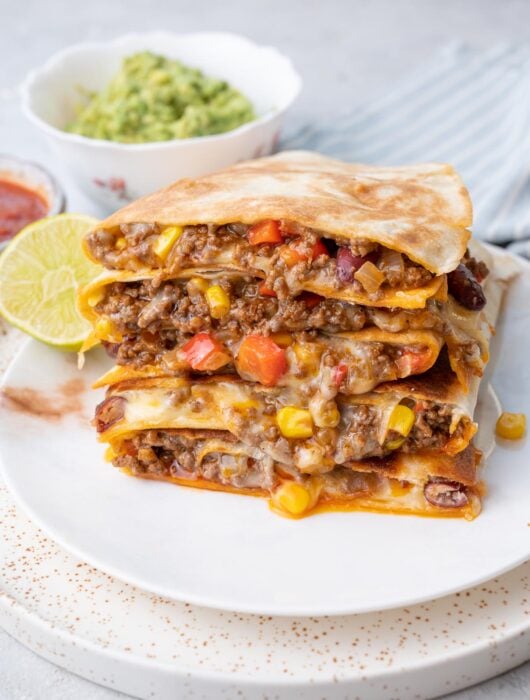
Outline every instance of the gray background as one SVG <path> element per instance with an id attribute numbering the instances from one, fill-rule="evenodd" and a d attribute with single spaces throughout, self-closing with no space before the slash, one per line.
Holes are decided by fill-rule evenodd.
<path id="1" fill-rule="evenodd" d="M 290 0 L 215 0 L 208 2 L 201 0 L 0 0 L 0 151 L 31 157 L 49 164 L 39 136 L 19 118 L 15 97 L 16 87 L 29 69 L 41 63 L 52 53 L 65 46 L 82 40 L 110 38 L 125 32 L 164 29 L 176 31 L 223 30 L 241 33 L 261 43 L 273 44 L 291 56 L 304 81 L 304 91 L 289 116 L 287 130 L 293 130 L 308 122 L 332 122 L 334 115 L 381 94 L 402 76 L 430 58 L 437 49 L 456 39 L 478 47 L 487 47 L 501 41 L 530 43 L 530 0 Z M 124 696 L 83 681 L 39 658 L 0 631 L 0 700 L 105 700 Z M 492 699 L 521 700 L 530 698 L 530 662 L 522 667 L 491 681 L 451 696 L 455 700 L 475 700 Z M 68 191 L 70 202 L 82 202 L 77 193 Z M 98 214 L 97 210 L 84 203 L 87 212 Z"/>

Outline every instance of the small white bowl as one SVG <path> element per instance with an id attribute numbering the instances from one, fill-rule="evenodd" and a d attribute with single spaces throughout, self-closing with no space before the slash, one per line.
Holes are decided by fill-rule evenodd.
<path id="1" fill-rule="evenodd" d="M 44 132 L 55 156 L 66 165 L 77 185 L 92 198 L 111 209 L 167 185 L 180 177 L 195 177 L 242 160 L 270 154 L 277 143 L 283 116 L 301 90 L 301 79 L 289 59 L 273 48 L 259 46 L 245 38 L 231 33 L 207 32 L 181 35 L 167 32 L 130 34 L 109 42 L 77 44 L 54 55 L 45 64 L 28 75 L 22 87 L 23 107 L 28 118 Z M 79 104 L 79 87 L 94 91 L 102 89 L 119 69 L 122 58 L 143 50 L 149 50 L 202 69 L 206 74 L 225 79 L 250 99 L 257 114 L 257 119 L 229 132 L 217 135 L 142 144 L 125 144 L 90 138 L 65 132 L 64 127 L 75 117 L 75 106 Z"/>

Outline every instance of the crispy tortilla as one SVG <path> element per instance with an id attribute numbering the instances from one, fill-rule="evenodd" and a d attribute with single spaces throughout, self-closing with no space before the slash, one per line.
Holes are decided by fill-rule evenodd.
<path id="1" fill-rule="evenodd" d="M 238 164 L 215 173 L 194 179 L 181 180 L 160 191 L 131 203 L 106 219 L 98 228 L 112 230 L 123 224 L 142 223 L 156 223 L 162 226 L 239 222 L 250 224 L 267 219 L 284 219 L 322 231 L 340 241 L 369 240 L 404 254 L 437 275 L 451 271 L 458 265 L 465 251 L 470 235 L 468 229 L 472 220 L 472 209 L 468 193 L 460 177 L 450 165 L 434 164 L 394 167 L 383 167 L 344 163 L 315 153 L 294 151 Z"/>
<path id="2" fill-rule="evenodd" d="M 447 343 L 453 369 L 464 387 L 468 387 L 474 374 L 480 376 L 488 355 L 488 348 L 491 327 L 495 320 L 502 291 L 492 273 L 487 283 L 487 290 L 492 296 L 492 303 L 487 306 L 487 313 L 469 312 L 450 298 L 444 308 L 446 335 L 442 338 L 439 333 L 428 328 L 423 331 L 416 327 L 408 331 L 407 311 L 394 312 L 392 323 L 400 325 L 404 329 L 396 332 L 391 328 L 366 327 L 360 331 L 334 335 L 352 341 L 379 342 L 403 346 L 407 344 L 422 343 L 430 350 L 430 361 L 425 363 L 424 369 L 428 369 L 435 361 L 441 348 L 441 340 Z M 79 294 L 78 303 L 81 313 L 94 326 L 101 317 L 95 310 L 95 306 L 104 296 L 105 288 L 116 282 L 134 282 L 155 277 L 155 272 L 122 271 L 106 271 L 82 289 Z M 114 377 L 163 376 L 168 374 L 168 368 L 159 364 L 137 369 L 132 367 L 113 370 L 98 381 L 95 386 L 104 386 L 115 381 Z M 468 367 L 463 360 L 459 347 L 475 340 L 479 343 L 481 352 L 475 368 Z M 94 331 L 86 340 L 82 348 L 83 352 L 102 340 L 112 343 L 121 341 L 113 332 L 113 326 L 109 323 L 106 337 Z M 222 272 L 205 268 L 198 270 L 185 270 L 175 275 L 171 279 L 188 279 L 197 275 L 214 281 Z M 174 362 L 172 374 L 185 373 L 187 366 L 184 362 L 179 371 Z M 381 315 L 381 325 L 388 325 L 388 321 Z M 426 311 L 424 321 L 428 325 L 430 319 Z M 234 275 L 241 275 L 245 271 L 233 270 Z M 333 336 L 328 336 L 330 344 L 334 344 Z M 374 385 L 364 390 L 370 390 Z"/>
<path id="3" fill-rule="evenodd" d="M 204 472 L 200 466 L 205 458 L 211 457 L 222 462 L 228 457 L 244 465 L 248 463 L 250 470 L 256 469 L 256 461 L 260 461 L 259 451 L 234 438 L 230 433 L 210 430 L 179 430 L 174 432 L 192 442 L 198 473 L 179 476 L 166 468 L 165 472 L 133 469 L 130 462 L 131 448 L 130 435 L 114 437 L 108 459 L 129 475 L 168 482 L 179 485 L 203 489 L 268 497 L 272 496 L 270 506 L 282 515 L 287 515 L 274 498 L 274 493 L 287 480 L 294 478 L 318 495 L 308 512 L 334 510 L 357 510 L 441 517 L 461 517 L 472 519 L 479 514 L 484 490 L 479 469 L 481 454 L 471 445 L 456 456 L 436 455 L 427 452 L 409 455 L 394 453 L 385 458 L 361 460 L 342 465 L 322 474 L 307 477 L 285 472 L 282 465 L 272 464 L 265 454 L 260 457 L 269 463 L 263 482 L 251 476 L 247 484 L 244 479 L 245 471 L 237 473 L 235 481 L 228 475 L 215 474 L 210 468 Z M 423 494 L 427 483 L 436 479 L 463 485 L 468 501 L 462 506 L 450 508 L 430 503 Z"/>
<path id="4" fill-rule="evenodd" d="M 389 361 L 387 367 L 389 379 L 400 379 L 421 371 L 426 371 L 434 365 L 444 344 L 440 334 L 429 330 L 413 330 L 394 333 L 371 327 L 359 331 L 331 335 L 321 334 L 305 340 L 302 333 L 290 335 L 294 344 L 284 349 L 288 370 L 278 379 L 277 386 L 301 387 L 311 385 L 316 392 L 324 381 L 332 384 L 331 370 L 321 364 L 328 350 L 336 352 L 336 360 L 355 372 L 358 364 L 370 368 L 373 348 L 379 351 L 379 345 L 385 345 L 391 352 L 391 347 L 411 353 L 400 363 Z M 157 364 L 136 367 L 132 365 L 119 365 L 113 368 L 94 383 L 94 389 L 129 379 L 180 376 L 190 376 L 190 366 L 184 359 L 180 359 L 174 349 L 167 352 L 169 360 L 165 362 L 163 353 Z M 382 380 L 375 371 L 369 375 L 351 377 L 348 383 L 341 390 L 343 394 L 358 394 L 370 391 Z M 233 365 L 235 372 L 239 368 L 234 354 Z"/>
<path id="5" fill-rule="evenodd" d="M 297 389 L 264 387 L 239 380 L 231 376 L 217 376 L 192 380 L 180 377 L 146 378 L 127 379 L 111 386 L 106 395 L 124 399 L 123 415 L 102 432 L 100 437 L 101 441 L 112 441 L 117 437 L 148 429 L 195 430 L 221 430 L 230 432 L 238 439 L 254 446 L 258 445 L 275 460 L 289 464 L 298 448 L 311 448 L 315 446 L 314 438 L 294 441 L 292 445 L 279 448 L 275 443 L 263 439 L 266 429 L 277 424 L 273 413 L 266 411 L 268 401 L 277 406 L 300 406 L 300 395 Z M 338 398 L 337 402 L 342 417 L 337 429 L 339 440 L 335 454 L 343 454 L 339 436 L 347 433 L 350 418 L 359 406 L 374 407 L 378 416 L 378 442 L 383 445 L 388 431 L 388 425 L 393 409 L 405 399 L 435 402 L 443 407 L 451 417 L 448 442 L 441 451 L 452 455 L 464 450 L 478 429 L 472 418 L 478 391 L 478 379 L 471 392 L 466 394 L 449 368 L 448 360 L 442 358 L 441 366 L 419 377 L 381 385 L 370 393 Z M 308 464 L 307 471 L 329 470 L 329 461 L 323 461 L 321 465 Z M 318 411 L 320 407 L 309 404 L 305 407 Z"/>

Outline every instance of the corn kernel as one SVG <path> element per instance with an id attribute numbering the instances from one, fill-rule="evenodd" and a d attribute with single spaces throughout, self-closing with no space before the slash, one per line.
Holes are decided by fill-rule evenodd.
<path id="1" fill-rule="evenodd" d="M 523 414 L 503 412 L 497 421 L 496 426 L 496 434 L 502 438 L 513 440 L 519 439 L 524 436 L 526 429 L 526 416 Z"/>
<path id="2" fill-rule="evenodd" d="M 115 246 L 116 249 L 120 251 L 126 248 L 127 244 L 127 240 L 123 237 L 119 237 L 116 241 Z"/>
<path id="3" fill-rule="evenodd" d="M 197 276 L 190 279 L 187 285 L 188 290 L 190 293 L 195 292 L 199 292 L 205 295 L 209 287 L 209 283 L 206 279 Z"/>
<path id="4" fill-rule="evenodd" d="M 88 305 L 92 308 L 98 305 L 100 301 L 104 298 L 105 292 L 103 288 L 99 288 L 89 295 L 87 301 Z"/>
<path id="5" fill-rule="evenodd" d="M 393 440 L 391 440 L 385 443 L 385 448 L 389 450 L 395 450 L 402 446 L 402 445 L 405 441 L 406 437 L 400 437 Z"/>
<path id="6" fill-rule="evenodd" d="M 313 347 L 305 343 L 301 343 L 297 342 L 293 345 L 293 349 L 299 361 L 303 363 L 307 363 L 312 359 L 314 355 Z"/>
<path id="7" fill-rule="evenodd" d="M 392 430 L 397 432 L 406 437 L 410 432 L 415 420 L 415 414 L 413 410 L 404 405 L 399 404 L 395 407 L 390 416 L 388 424 L 388 430 Z"/>
<path id="8" fill-rule="evenodd" d="M 115 458 L 117 456 L 112 446 L 109 445 L 106 450 L 104 456 L 105 461 L 110 462 L 112 462 Z"/>
<path id="9" fill-rule="evenodd" d="M 120 342 L 122 338 L 121 334 L 116 330 L 113 323 L 108 318 L 102 317 L 97 320 L 95 326 L 95 336 L 100 340 L 104 340 L 112 342 Z"/>
<path id="10" fill-rule="evenodd" d="M 275 333 L 270 336 L 275 343 L 279 346 L 284 348 L 292 345 L 293 341 L 292 336 L 288 333 Z"/>
<path id="11" fill-rule="evenodd" d="M 293 438 L 310 438 L 313 434 L 313 421 L 309 410 L 297 408 L 292 406 L 286 406 L 277 411 L 276 417 L 277 423 L 281 432 L 284 437 Z"/>
<path id="12" fill-rule="evenodd" d="M 230 298 L 220 285 L 213 285 L 206 290 L 206 298 L 210 311 L 211 316 L 215 319 L 219 319 L 225 316 L 230 311 Z"/>
<path id="13" fill-rule="evenodd" d="M 299 515 L 306 511 L 310 506 L 312 500 L 310 492 L 305 486 L 297 482 L 291 481 L 286 481 L 272 494 L 272 505 L 281 510 L 293 515 Z"/>
<path id="14" fill-rule="evenodd" d="M 320 361 L 319 353 L 315 351 L 315 346 L 305 343 L 297 343 L 299 342 L 293 344 L 292 349 L 293 349 L 300 366 L 304 368 L 306 372 L 311 372 L 314 374 L 318 373 Z"/>
<path id="15" fill-rule="evenodd" d="M 164 229 L 164 230 L 158 237 L 153 247 L 154 252 L 163 260 L 165 260 L 174 244 L 183 233 L 183 228 L 179 226 L 171 226 Z"/>
<path id="16" fill-rule="evenodd" d="M 302 483 L 291 481 L 285 481 L 278 487 L 272 495 L 270 502 L 271 507 L 276 510 L 294 516 L 300 515 L 312 509 L 317 504 L 322 488 L 322 479 L 314 476 Z"/>

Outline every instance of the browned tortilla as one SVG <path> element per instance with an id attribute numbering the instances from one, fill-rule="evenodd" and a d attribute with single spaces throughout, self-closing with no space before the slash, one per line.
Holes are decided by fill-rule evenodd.
<path id="1" fill-rule="evenodd" d="M 436 274 L 448 273 L 457 266 L 465 251 L 470 235 L 468 229 L 472 220 L 472 209 L 468 193 L 461 179 L 452 167 L 446 164 L 430 164 L 395 167 L 381 167 L 346 163 L 308 152 L 294 151 L 242 163 L 200 178 L 180 180 L 160 191 L 138 200 L 119 210 L 103 222 L 100 228 L 111 229 L 123 224 L 140 223 L 156 223 L 162 226 L 239 222 L 250 224 L 266 219 L 286 219 L 348 241 L 367 239 L 403 253 Z"/>

